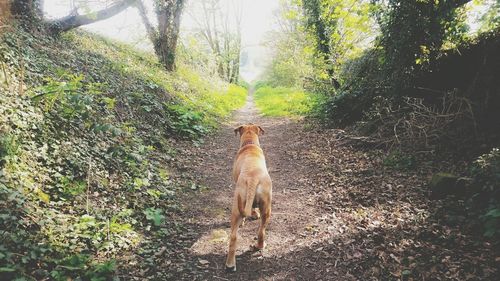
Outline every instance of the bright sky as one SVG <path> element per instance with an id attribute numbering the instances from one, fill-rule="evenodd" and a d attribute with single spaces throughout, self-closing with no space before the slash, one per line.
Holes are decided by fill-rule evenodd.
<path id="1" fill-rule="evenodd" d="M 278 6 L 280 0 L 220 0 L 225 5 L 233 6 L 241 4 L 243 15 L 241 26 L 242 30 L 242 52 L 248 59 L 245 65 L 240 66 L 240 71 L 243 78 L 247 81 L 251 81 L 255 79 L 262 73 L 264 65 L 262 63 L 266 58 L 270 52 L 262 45 L 262 40 L 267 32 L 274 28 L 274 19 L 273 12 Z M 143 26 L 140 18 L 135 8 L 128 8 L 128 9 L 114 17 L 107 20 L 97 22 L 83 27 L 85 29 L 105 36 L 132 44 L 139 48 L 151 50 L 151 45 L 146 36 L 146 32 Z M 44 10 L 48 17 L 57 18 L 67 15 L 72 8 L 72 4 L 80 0 L 45 0 L 45 5 Z M 196 23 L 189 15 L 193 13 L 184 12 L 182 20 L 182 25 L 181 30 L 189 30 L 196 27 Z M 150 18 L 154 21 L 154 16 L 152 12 L 152 4 L 151 0 L 146 0 L 146 4 L 149 6 Z"/>

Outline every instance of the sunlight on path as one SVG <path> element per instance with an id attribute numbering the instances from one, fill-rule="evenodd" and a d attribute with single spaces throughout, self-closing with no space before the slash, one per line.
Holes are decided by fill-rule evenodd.
<path id="1" fill-rule="evenodd" d="M 300 251 L 305 248 L 309 248 L 314 244 L 325 240 L 332 235 L 336 234 L 342 228 L 336 226 L 335 218 L 326 219 L 320 216 L 320 212 L 317 208 L 315 195 L 310 193 L 309 179 L 307 177 L 308 166 L 296 159 L 292 159 L 294 153 L 301 150 L 301 143 L 293 140 L 302 129 L 300 124 L 285 118 L 272 118 L 262 117 L 256 108 L 252 96 L 253 90 L 250 90 L 246 105 L 235 113 L 233 120 L 225 127 L 221 129 L 219 134 L 210 139 L 202 149 L 207 152 L 204 163 L 210 163 L 209 169 L 206 165 L 195 168 L 205 179 L 203 183 L 211 189 L 202 196 L 198 205 L 199 210 L 195 218 L 202 227 L 200 236 L 192 246 L 190 251 L 205 263 L 205 259 L 217 264 L 217 268 L 222 267 L 227 250 L 228 237 L 230 232 L 229 221 L 230 209 L 233 193 L 231 176 L 232 160 L 238 148 L 238 139 L 234 136 L 233 128 L 244 123 L 254 123 L 264 127 L 265 133 L 261 138 L 261 144 L 266 156 L 269 171 L 273 181 L 273 211 L 266 241 L 267 245 L 262 254 L 251 255 L 247 252 L 250 245 L 254 244 L 259 222 L 255 221 L 249 221 L 239 230 L 237 259 L 243 262 L 256 263 L 255 259 L 280 258 L 288 256 L 294 251 Z M 239 268 L 239 270 L 251 270 L 248 274 L 252 274 L 252 269 Z M 281 266 L 277 264 L 272 266 Z"/>

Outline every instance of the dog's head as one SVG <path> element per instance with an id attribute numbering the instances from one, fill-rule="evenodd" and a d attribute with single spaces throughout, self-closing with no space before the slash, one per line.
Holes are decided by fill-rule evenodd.
<path id="1" fill-rule="evenodd" d="M 264 134 L 264 130 L 259 126 L 251 123 L 243 125 L 242 125 L 234 129 L 235 135 L 236 135 L 239 133 L 241 137 L 245 135 L 250 135 L 254 134 L 258 136 Z"/>

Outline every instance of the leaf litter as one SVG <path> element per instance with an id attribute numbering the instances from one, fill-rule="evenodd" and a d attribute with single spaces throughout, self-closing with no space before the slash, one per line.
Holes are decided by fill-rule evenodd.
<path id="1" fill-rule="evenodd" d="M 182 176 L 207 188 L 184 195 L 183 211 L 178 219 L 182 221 L 187 232 L 185 237 L 169 237 L 184 241 L 182 249 L 176 252 L 176 267 L 170 265 L 160 270 L 169 271 L 176 280 L 498 280 L 500 263 L 499 247 L 482 237 L 474 228 L 474 224 L 465 220 L 457 222 L 449 221 L 449 207 L 460 208 L 460 202 L 435 201 L 429 200 L 427 184 L 430 175 L 442 165 L 454 165 L 436 160 L 433 164 L 406 171 L 391 169 L 383 165 L 386 151 L 364 146 L 355 138 L 349 139 L 348 131 L 305 126 L 305 121 L 293 121 L 282 118 L 267 118 L 259 115 L 250 96 L 246 106 L 235 114 L 233 121 L 222 127 L 217 134 L 207 137 L 203 145 L 195 146 L 189 143 L 181 143 L 177 166 L 182 167 Z M 257 233 L 258 221 L 250 221 L 238 231 L 237 273 L 227 275 L 224 270 L 230 210 L 233 194 L 231 176 L 232 160 L 238 148 L 238 140 L 232 131 L 235 125 L 251 122 L 261 125 L 267 132 L 260 138 L 273 182 L 273 212 L 267 234 L 266 247 L 258 257 L 249 250 Z"/>

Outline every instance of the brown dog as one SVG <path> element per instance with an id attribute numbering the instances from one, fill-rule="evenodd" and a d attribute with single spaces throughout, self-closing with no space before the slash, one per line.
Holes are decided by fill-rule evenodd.
<path id="1" fill-rule="evenodd" d="M 237 232 L 244 218 L 250 216 L 253 208 L 258 208 L 260 212 L 261 221 L 258 233 L 258 243 L 253 247 L 261 251 L 264 247 L 265 230 L 269 222 L 271 212 L 272 182 L 267 170 L 264 154 L 259 142 L 259 135 L 264 134 L 264 130 L 259 126 L 252 124 L 248 124 L 240 126 L 234 130 L 235 134 L 240 134 L 240 148 L 237 154 L 233 167 L 233 178 L 236 183 L 231 218 L 231 231 L 228 255 L 226 262 L 226 271 L 231 272 L 236 272 L 236 261 L 235 257 L 237 238 Z"/>

